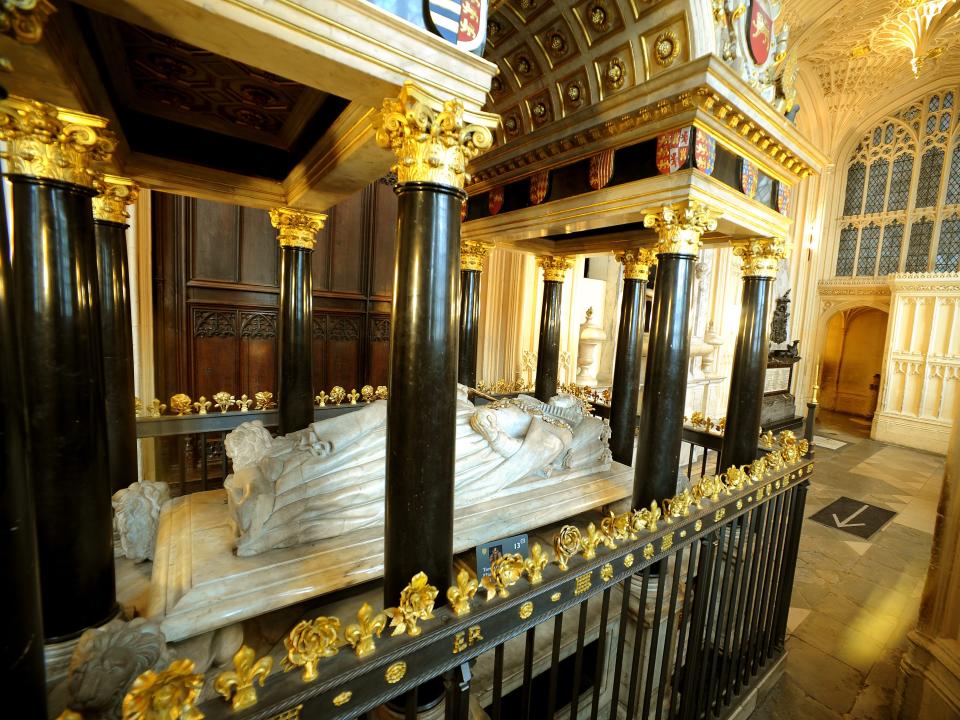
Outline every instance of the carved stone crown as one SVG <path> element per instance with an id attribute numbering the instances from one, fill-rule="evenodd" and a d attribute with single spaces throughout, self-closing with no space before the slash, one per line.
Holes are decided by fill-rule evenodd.
<path id="1" fill-rule="evenodd" d="M 483 261 L 489 251 L 493 249 L 495 244 L 481 241 L 461 240 L 460 247 L 460 270 L 483 271 Z"/>
<path id="2" fill-rule="evenodd" d="M 136 203 L 140 188 L 130 179 L 107 174 L 99 177 L 96 183 L 99 194 L 93 200 L 93 213 L 95 220 L 125 223 L 130 218 L 125 205 Z"/>
<path id="3" fill-rule="evenodd" d="M 469 177 L 465 167 L 469 161 L 492 146 L 493 138 L 491 131 L 498 124 L 499 116 L 491 113 L 466 113 L 459 100 L 442 101 L 410 83 L 404 83 L 398 98 L 385 99 L 380 113 L 374 120 L 377 142 L 381 147 L 395 151 L 397 162 L 391 169 L 397 174 L 398 184 L 410 182 L 431 182 L 462 190 Z"/>
<path id="4" fill-rule="evenodd" d="M 573 259 L 566 256 L 539 256 L 536 263 L 543 269 L 544 281 L 560 282 L 564 281 L 566 271 L 573 267 Z"/>
<path id="5" fill-rule="evenodd" d="M 772 278 L 777 275 L 780 261 L 789 257 L 790 246 L 786 240 L 778 238 L 753 238 L 745 241 L 734 241 L 733 246 L 733 254 L 742 260 L 742 272 L 744 276 L 767 277 Z"/>
<path id="6" fill-rule="evenodd" d="M 94 188 L 97 176 L 95 164 L 109 162 L 116 145 L 115 135 L 107 129 L 107 119 L 15 96 L 11 96 L 0 102 L 0 138 L 8 143 L 7 151 L 4 157 L 8 160 L 8 174 L 29 176 L 61 181 L 89 188 Z"/>
<path id="7" fill-rule="evenodd" d="M 699 203 L 691 202 L 664 207 L 646 213 L 644 219 L 645 228 L 654 228 L 658 236 L 657 254 L 674 254 L 697 255 L 702 245 L 701 234 L 717 229 L 716 212 Z"/>
<path id="8" fill-rule="evenodd" d="M 629 279 L 645 281 L 649 280 L 649 273 L 650 267 L 656 264 L 656 256 L 653 248 L 641 248 L 636 250 L 631 250 L 614 253 L 617 261 L 624 265 L 624 278 Z"/>
<path id="9" fill-rule="evenodd" d="M 272 226 L 278 229 L 278 241 L 281 247 L 300 247 L 310 250 L 314 249 L 316 234 L 322 229 L 327 218 L 327 214 L 315 213 L 293 208 L 276 208 L 269 211 Z"/>

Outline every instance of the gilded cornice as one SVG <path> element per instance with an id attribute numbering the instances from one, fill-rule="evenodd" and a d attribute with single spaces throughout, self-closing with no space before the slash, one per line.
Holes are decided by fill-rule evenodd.
<path id="1" fill-rule="evenodd" d="M 489 251 L 493 249 L 494 245 L 493 243 L 479 241 L 461 240 L 460 247 L 460 270 L 483 271 L 483 262 Z"/>
<path id="2" fill-rule="evenodd" d="M 555 256 L 548 255 L 537 257 L 537 265 L 543 269 L 543 281 L 560 282 L 564 281 L 566 272 L 573 267 L 573 259 L 566 256 Z"/>
<path id="3" fill-rule="evenodd" d="M 430 182 L 462 190 L 468 178 L 467 163 L 492 146 L 493 138 L 491 129 L 496 127 L 499 119 L 495 114 L 479 112 L 466 113 L 460 100 L 440 100 L 411 83 L 404 83 L 398 98 L 384 99 L 380 115 L 374 118 L 377 144 L 381 147 L 395 151 L 397 161 L 393 168 L 400 184 L 412 182 Z"/>
<path id="4" fill-rule="evenodd" d="M 733 241 L 733 254 L 742 260 L 742 272 L 743 276 L 763 277 L 772 278 L 776 277 L 780 262 L 789 256 L 790 245 L 786 240 L 781 238 L 752 238 L 747 240 Z"/>
<path id="5" fill-rule="evenodd" d="M 659 237 L 656 249 L 657 254 L 670 254 L 697 255 L 702 245 L 702 234 L 716 229 L 718 212 L 705 205 L 695 202 L 689 202 L 664 207 L 649 211 L 645 214 L 644 221 L 645 227 L 654 229 Z"/>
<path id="6" fill-rule="evenodd" d="M 652 266 L 656 264 L 656 255 L 653 248 L 640 248 L 635 250 L 620 251 L 614 253 L 616 260 L 620 263 L 624 265 L 624 278 L 643 281 L 649 280 L 649 271 Z"/>
<path id="7" fill-rule="evenodd" d="M 474 182 L 469 189 L 471 195 L 483 192 L 493 186 L 515 181 L 539 171 L 576 162 L 606 149 L 623 147 L 654 138 L 670 130 L 693 125 L 708 130 L 718 143 L 734 153 L 748 158 L 773 178 L 792 184 L 811 174 L 818 174 L 828 159 L 790 123 L 722 61 L 714 56 L 704 56 L 664 72 L 641 84 L 574 112 L 540 132 L 527 134 L 489 152 L 471 165 Z"/>
<path id="8" fill-rule="evenodd" d="M 93 198 L 93 214 L 95 220 L 114 222 L 125 224 L 130 217 L 125 207 L 138 201 L 139 188 L 132 179 L 106 174 L 99 178 L 96 184 L 99 194 Z"/>
<path id="9" fill-rule="evenodd" d="M 95 188 L 97 177 L 96 166 L 109 161 L 116 147 L 116 136 L 107 129 L 107 119 L 16 96 L 11 96 L 0 102 L 0 139 L 7 141 L 7 150 L 4 156 L 8 162 L 7 175 L 20 175 L 61 181 L 89 188 Z"/>
<path id="10" fill-rule="evenodd" d="M 278 241 L 281 247 L 297 247 L 312 250 L 315 244 L 316 235 L 323 227 L 328 215 L 319 213 L 315 213 L 293 208 L 276 208 L 269 211 L 271 223 L 278 231 Z"/>
<path id="11" fill-rule="evenodd" d="M 56 12 L 56 8 L 47 0 L 8 0 L 0 5 L 0 32 L 14 38 L 19 42 L 25 44 L 37 44 L 42 39 L 43 27 L 49 16 Z"/>

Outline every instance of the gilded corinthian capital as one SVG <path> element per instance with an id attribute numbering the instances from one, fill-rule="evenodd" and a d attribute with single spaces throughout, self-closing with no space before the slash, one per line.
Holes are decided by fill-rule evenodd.
<path id="1" fill-rule="evenodd" d="M 19 42 L 25 44 L 35 44 L 41 41 L 44 23 L 57 9 L 47 0 L 7 0 L 0 5 L 0 32 L 13 37 Z"/>
<path id="2" fill-rule="evenodd" d="M 125 224 L 130 217 L 125 207 L 136 202 L 139 194 L 139 187 L 130 179 L 108 174 L 98 177 L 96 184 L 99 194 L 93 198 L 93 213 L 95 220 L 115 222 Z"/>
<path id="3" fill-rule="evenodd" d="M 377 142 L 382 148 L 394 150 L 397 160 L 393 168 L 399 183 L 418 182 L 430 182 L 462 190 L 469 176 L 466 170 L 467 163 L 492 145 L 493 138 L 491 130 L 498 124 L 498 116 L 492 113 L 466 112 L 459 100 L 442 101 L 409 82 L 403 85 L 399 97 L 385 99 L 380 113 L 374 120 Z"/>
<path id="4" fill-rule="evenodd" d="M 16 96 L 11 96 L 0 102 L 0 139 L 7 141 L 8 174 L 29 176 L 61 181 L 90 188 L 95 187 L 97 176 L 96 167 L 109 161 L 116 146 L 116 137 L 107 128 L 107 119 Z"/>
<path id="5" fill-rule="evenodd" d="M 742 272 L 744 276 L 768 277 L 772 278 L 776 276 L 780 261 L 788 257 L 790 248 L 788 243 L 785 239 L 777 238 L 753 238 L 748 240 L 733 242 L 733 254 L 742 260 Z"/>
<path id="6" fill-rule="evenodd" d="M 543 270 L 543 277 L 544 281 L 560 282 L 564 281 L 566 271 L 573 267 L 573 259 L 566 256 L 538 256 L 537 263 Z"/>
<path id="7" fill-rule="evenodd" d="M 278 229 L 278 241 L 281 247 L 298 247 L 310 250 L 314 248 L 316 235 L 323 227 L 327 218 L 326 214 L 310 212 L 294 208 L 274 208 L 269 211 L 272 226 Z"/>
<path id="8" fill-rule="evenodd" d="M 716 229 L 717 224 L 716 217 L 717 213 L 706 206 L 695 202 L 690 202 L 659 208 L 644 215 L 644 227 L 655 229 L 658 235 L 657 254 L 674 254 L 697 255 L 702 245 L 702 234 Z"/>
<path id="9" fill-rule="evenodd" d="M 640 248 L 640 249 L 616 252 L 614 254 L 617 261 L 624 265 L 624 278 L 645 281 L 649 280 L 649 273 L 650 267 L 656 264 L 656 255 L 653 248 Z"/>
<path id="10" fill-rule="evenodd" d="M 483 262 L 489 251 L 493 249 L 494 244 L 486 242 L 466 240 L 461 240 L 460 245 L 460 270 L 483 271 Z"/>

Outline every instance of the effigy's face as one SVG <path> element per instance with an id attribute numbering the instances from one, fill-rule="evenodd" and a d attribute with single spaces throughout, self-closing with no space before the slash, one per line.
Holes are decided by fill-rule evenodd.
<path id="1" fill-rule="evenodd" d="M 269 451 L 273 441 L 269 432 L 265 429 L 259 420 L 242 424 L 226 436 L 224 443 L 226 452 L 232 461 L 235 472 L 257 464 Z"/>

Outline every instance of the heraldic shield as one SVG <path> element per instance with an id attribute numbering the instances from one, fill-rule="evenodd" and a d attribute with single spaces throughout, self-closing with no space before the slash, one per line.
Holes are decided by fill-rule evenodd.
<path id="1" fill-rule="evenodd" d="M 481 54 L 485 43 L 487 24 L 487 0 L 424 0 L 426 26 L 443 38 L 465 51 Z"/>
<path id="2" fill-rule="evenodd" d="M 748 15 L 748 26 L 747 30 L 750 50 L 756 65 L 763 65 L 769 57 L 773 40 L 773 21 L 767 0 L 751 0 L 750 11 Z"/>

